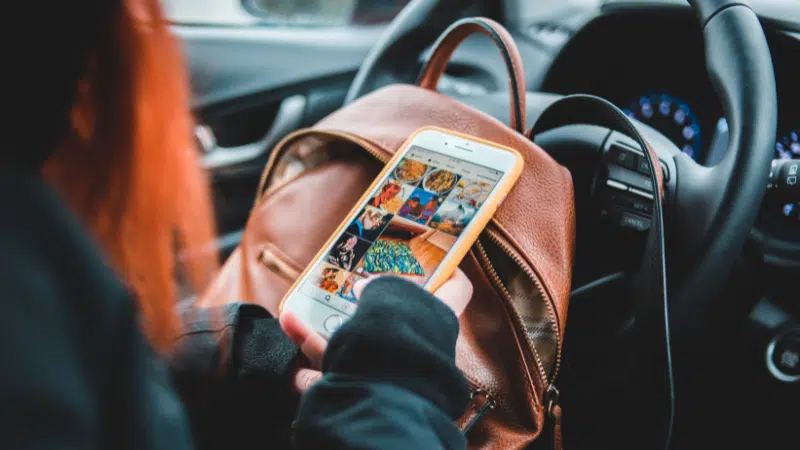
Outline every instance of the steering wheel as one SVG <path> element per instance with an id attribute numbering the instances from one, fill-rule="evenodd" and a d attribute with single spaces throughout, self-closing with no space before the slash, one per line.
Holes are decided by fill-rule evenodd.
<path id="1" fill-rule="evenodd" d="M 654 130 L 637 124 L 655 151 L 675 172 L 665 187 L 664 207 L 669 256 L 670 304 L 673 327 L 686 337 L 701 329 L 712 310 L 712 299 L 730 271 L 733 262 L 741 252 L 758 213 L 767 185 L 777 124 L 777 99 L 775 77 L 769 48 L 757 16 L 743 0 L 689 0 L 703 31 L 708 75 L 722 103 L 730 134 L 729 147 L 725 158 L 715 167 L 703 167 L 681 152 L 665 137 Z M 350 102 L 391 80 L 412 81 L 417 73 L 409 74 L 408 68 L 416 68 L 416 58 L 450 22 L 455 20 L 466 5 L 464 0 L 413 0 L 391 23 L 382 37 L 371 50 L 352 83 L 345 102 Z M 532 124 L 542 110 L 529 100 L 528 117 Z"/>

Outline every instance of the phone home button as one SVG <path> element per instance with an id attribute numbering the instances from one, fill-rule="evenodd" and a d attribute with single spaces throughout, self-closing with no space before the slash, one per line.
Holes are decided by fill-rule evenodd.
<path id="1" fill-rule="evenodd" d="M 338 315 L 332 315 L 324 321 L 323 325 L 326 331 L 333 333 L 339 329 L 343 323 L 342 317 Z"/>

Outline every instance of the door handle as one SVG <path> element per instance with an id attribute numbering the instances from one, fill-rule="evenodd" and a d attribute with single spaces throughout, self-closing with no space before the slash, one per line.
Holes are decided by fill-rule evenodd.
<path id="1" fill-rule="evenodd" d="M 234 147 L 219 147 L 212 129 L 206 125 L 195 125 L 195 137 L 202 151 L 202 160 L 204 168 L 212 170 L 220 169 L 245 163 L 258 159 L 266 154 L 284 137 L 301 126 L 306 109 L 307 99 L 305 95 L 292 95 L 281 102 L 270 129 L 263 138 L 251 143 Z"/>

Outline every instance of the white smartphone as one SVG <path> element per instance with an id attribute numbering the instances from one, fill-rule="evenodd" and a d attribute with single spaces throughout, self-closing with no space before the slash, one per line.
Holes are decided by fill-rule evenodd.
<path id="1" fill-rule="evenodd" d="M 290 311 L 320 334 L 329 338 L 359 307 L 352 288 L 357 281 L 375 275 L 393 275 L 408 279 L 431 291 L 437 289 L 454 271 L 520 175 L 524 160 L 515 150 L 479 139 L 437 128 L 423 128 L 412 136 L 389 163 L 281 302 L 280 309 Z"/>

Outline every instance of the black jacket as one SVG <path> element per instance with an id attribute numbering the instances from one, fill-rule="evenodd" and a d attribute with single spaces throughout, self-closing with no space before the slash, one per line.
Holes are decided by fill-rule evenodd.
<path id="1" fill-rule="evenodd" d="M 5 367 L 0 373 L 0 434 L 7 449 L 192 449 L 186 415 L 162 362 L 155 357 L 137 328 L 134 301 L 102 261 L 92 243 L 40 176 L 0 168 L 0 290 L 3 297 L 0 330 L 0 359 Z M 294 439 L 297 449 L 344 448 L 464 448 L 464 440 L 452 421 L 467 405 L 466 383 L 453 364 L 457 322 L 451 312 L 428 294 L 400 280 L 383 280 L 368 288 L 357 316 L 335 335 L 325 356 L 325 379 L 305 396 L 296 420 Z M 179 351 L 185 356 L 193 351 L 209 356 L 207 371 L 194 369 L 187 361 L 201 361 L 205 358 L 175 358 L 175 378 L 196 423 L 215 427 L 214 414 L 237 413 L 247 409 L 290 416 L 291 411 L 273 407 L 281 395 L 268 381 L 286 382 L 289 371 L 285 366 L 251 368 L 248 356 L 263 353 L 265 360 L 291 362 L 294 357 L 273 357 L 277 348 L 268 344 L 282 338 L 273 334 L 256 338 L 256 333 L 277 333 L 276 325 L 261 308 L 239 306 L 237 312 L 254 316 L 250 334 L 244 322 L 223 320 L 223 327 L 233 327 L 230 359 L 204 346 L 191 345 Z M 254 447 L 272 448 L 275 436 L 264 430 L 270 424 L 254 419 L 246 437 L 256 439 Z M 199 438 L 211 430 L 195 426 Z M 259 318 L 272 323 L 266 327 L 258 327 Z M 206 377 L 210 372 L 228 375 Z M 197 324 L 214 323 L 202 318 Z M 231 444 L 238 438 L 227 434 Z M 216 372 L 217 362 L 224 368 Z"/>
<path id="2" fill-rule="evenodd" d="M 297 348 L 282 331 L 278 322 L 263 308 L 255 304 L 237 303 L 215 308 L 188 308 L 182 311 L 184 331 L 168 361 L 176 388 L 187 409 L 197 448 L 203 450 L 225 450 L 231 448 L 239 450 L 262 448 L 258 443 L 269 436 L 270 448 L 289 448 L 291 424 L 294 418 L 299 397 L 294 391 L 292 379 L 301 358 Z"/>
<path id="3" fill-rule="evenodd" d="M 0 360 L 4 366 L 0 373 L 0 436 L 2 449 L 121 449 L 154 449 L 175 450 L 191 448 L 191 441 L 183 407 L 170 385 L 164 365 L 154 357 L 138 329 L 134 304 L 128 293 L 103 262 L 84 231 L 40 177 L 5 167 L 0 169 L 0 314 Z"/>
<path id="4" fill-rule="evenodd" d="M 295 448 L 400 448 L 411 438 L 403 433 L 425 436 L 426 448 L 463 448 L 465 444 L 458 429 L 451 424 L 466 408 L 467 388 L 454 363 L 455 340 L 458 334 L 458 321 L 449 308 L 413 284 L 396 278 L 374 280 L 365 291 L 357 315 L 334 335 L 326 352 L 324 363 L 325 379 L 305 396 L 301 410 L 293 427 L 299 399 L 292 392 L 292 377 L 297 366 L 297 348 L 282 332 L 277 321 L 258 305 L 239 303 L 213 309 L 187 309 L 183 314 L 187 330 L 171 360 L 176 385 L 188 409 L 198 448 L 212 450 L 261 448 L 266 438 L 272 449 L 290 448 L 292 429 L 297 434 Z M 406 423 L 386 434 L 386 423 Z M 363 433 L 368 425 L 383 433 Z M 362 420 L 350 420 L 354 414 Z"/>

